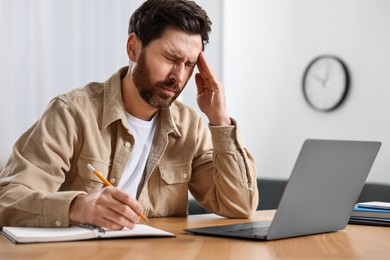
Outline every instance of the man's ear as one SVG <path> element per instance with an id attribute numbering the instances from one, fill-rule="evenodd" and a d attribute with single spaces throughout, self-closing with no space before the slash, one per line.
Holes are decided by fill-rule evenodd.
<path id="1" fill-rule="evenodd" d="M 134 62 L 137 60 L 137 53 L 138 55 L 140 48 L 141 50 L 141 42 L 135 33 L 131 33 L 128 38 L 127 43 L 127 52 L 129 59 L 130 60 Z"/>

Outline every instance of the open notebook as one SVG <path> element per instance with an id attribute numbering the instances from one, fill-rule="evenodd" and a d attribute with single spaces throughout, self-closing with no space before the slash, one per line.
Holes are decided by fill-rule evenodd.
<path id="1" fill-rule="evenodd" d="M 98 228 L 92 228 L 85 226 L 73 226 L 66 228 L 50 228 L 28 227 L 2 227 L 2 234 L 15 243 L 27 243 L 50 242 L 58 242 L 71 241 L 95 239 L 121 238 L 142 237 L 176 237 L 173 233 L 161 230 L 147 225 L 137 224 L 134 229 L 129 229 L 125 228 L 121 230 L 109 230 Z"/>

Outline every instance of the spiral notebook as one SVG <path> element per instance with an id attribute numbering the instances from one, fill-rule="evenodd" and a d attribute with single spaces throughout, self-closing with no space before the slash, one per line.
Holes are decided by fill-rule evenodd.
<path id="1" fill-rule="evenodd" d="M 73 226 L 66 228 L 50 228 L 28 227 L 2 227 L 2 234 L 15 243 L 30 243 L 53 242 L 59 242 L 83 240 L 100 239 L 119 238 L 154 237 L 175 237 L 175 234 L 149 226 L 141 224 L 138 224 L 132 229 L 125 228 L 121 230 L 109 230 L 87 225 Z"/>

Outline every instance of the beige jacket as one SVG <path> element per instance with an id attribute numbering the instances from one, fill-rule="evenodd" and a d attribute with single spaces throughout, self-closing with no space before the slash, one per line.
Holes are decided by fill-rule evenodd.
<path id="1" fill-rule="evenodd" d="M 84 87 L 54 98 L 39 121 L 24 133 L 16 143 L 10 158 L 0 177 L 0 226 L 69 226 L 69 209 L 71 201 L 80 194 L 91 193 L 102 189 L 103 185 L 87 168 L 88 162 L 103 173 L 114 186 L 118 184 L 132 150 L 134 139 L 128 127 L 121 92 L 121 80 L 128 68 L 122 68 L 104 83 L 91 83 Z M 254 162 L 252 157 L 241 144 L 236 126 L 220 127 L 208 127 L 193 109 L 175 100 L 169 109 L 160 111 L 157 128 L 145 170 L 145 176 L 138 200 L 143 206 L 148 217 L 182 216 L 188 215 L 188 190 L 203 207 L 210 211 L 223 216 L 237 218 L 248 218 L 257 209 L 258 195 Z"/>

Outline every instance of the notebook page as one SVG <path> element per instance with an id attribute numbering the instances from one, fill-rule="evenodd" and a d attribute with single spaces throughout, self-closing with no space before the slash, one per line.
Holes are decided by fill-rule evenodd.
<path id="1" fill-rule="evenodd" d="M 2 231 L 6 236 L 18 243 L 50 242 L 69 241 L 79 240 L 83 240 L 87 239 L 96 238 L 98 231 L 88 229 L 76 226 L 64 228 L 51 228 L 29 227 L 3 227 Z"/>
<path id="2" fill-rule="evenodd" d="M 107 230 L 106 228 L 104 233 L 100 232 L 98 237 L 105 238 L 126 237 L 154 237 L 163 236 L 174 237 L 176 236 L 172 233 L 143 224 L 138 224 L 132 229 L 125 228 L 121 230 Z"/>

